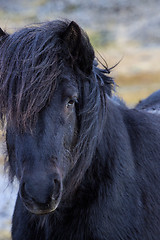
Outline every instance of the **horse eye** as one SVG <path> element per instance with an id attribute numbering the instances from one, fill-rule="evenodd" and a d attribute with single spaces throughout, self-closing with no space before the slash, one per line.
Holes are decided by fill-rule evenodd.
<path id="1" fill-rule="evenodd" d="M 67 108 L 72 107 L 77 100 L 76 98 L 74 99 L 75 98 L 71 99 L 67 102 L 66 106 Z"/>
<path id="2" fill-rule="evenodd" d="M 75 102 L 73 99 L 69 101 L 68 104 L 69 105 L 73 105 Z"/>

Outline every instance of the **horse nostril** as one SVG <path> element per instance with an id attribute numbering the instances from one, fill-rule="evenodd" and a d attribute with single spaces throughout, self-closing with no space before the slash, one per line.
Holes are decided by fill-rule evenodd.
<path id="1" fill-rule="evenodd" d="M 24 182 L 22 182 L 20 188 L 20 194 L 22 198 L 26 200 L 31 200 L 29 201 L 34 200 L 32 197 L 31 195 L 30 197 L 30 194 L 27 189 L 27 184 Z"/>
<path id="2" fill-rule="evenodd" d="M 60 180 L 59 180 L 55 178 L 53 181 L 53 194 L 52 198 L 55 200 L 57 200 L 60 195 L 62 186 L 60 185 L 62 185 Z"/>
<path id="3" fill-rule="evenodd" d="M 62 189 L 62 185 L 61 181 L 58 177 L 54 177 L 52 180 L 47 182 L 49 183 L 43 182 L 43 184 L 38 183 L 38 184 L 34 182 L 34 184 L 32 183 L 23 181 L 20 186 L 20 196 L 27 201 L 33 201 L 39 203 L 46 203 L 51 201 L 52 200 L 56 201 L 61 195 Z"/>

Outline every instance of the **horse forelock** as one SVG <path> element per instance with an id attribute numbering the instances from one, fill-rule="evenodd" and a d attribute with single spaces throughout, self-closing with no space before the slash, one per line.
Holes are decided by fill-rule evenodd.
<path id="1" fill-rule="evenodd" d="M 56 21 L 51 23 L 25 28 L 9 36 L 3 45 L 0 49 L 1 56 L 0 61 L 0 82 L 1 86 L 0 93 L 1 108 L 0 110 L 1 114 L 6 116 L 8 122 L 12 121 L 17 126 L 21 128 L 30 127 L 35 121 L 40 110 L 46 105 L 54 91 L 58 80 L 57 80 L 63 70 L 63 56 L 61 56 L 63 51 L 63 46 L 60 40 L 59 35 L 67 25 L 67 23 L 60 21 Z"/>

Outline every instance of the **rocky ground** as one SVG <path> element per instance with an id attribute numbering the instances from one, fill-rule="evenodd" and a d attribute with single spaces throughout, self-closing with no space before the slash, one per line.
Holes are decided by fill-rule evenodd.
<path id="1" fill-rule="evenodd" d="M 116 80 L 116 83 L 120 86 L 118 89 L 119 95 L 123 97 L 128 104 L 132 106 L 141 99 L 145 97 L 152 92 L 160 88 L 160 4 L 160 0 L 133 0 L 135 1 L 122 0 L 73 0 L 0 0 L 0 26 L 8 32 L 12 32 L 25 25 L 60 18 L 68 18 L 77 22 L 86 30 L 90 37 L 92 43 L 96 50 L 96 55 L 100 58 L 98 52 L 105 58 L 109 66 L 116 64 L 120 60 L 120 64 L 113 70 L 112 75 Z M 5 240 L 9 239 L 10 221 L 13 209 L 17 187 L 8 186 L 8 182 L 2 172 L 2 160 L 0 160 L 0 240 Z"/>

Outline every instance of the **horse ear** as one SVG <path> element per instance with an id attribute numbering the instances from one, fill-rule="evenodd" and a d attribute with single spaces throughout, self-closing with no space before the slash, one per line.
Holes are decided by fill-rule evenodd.
<path id="1" fill-rule="evenodd" d="M 62 37 L 64 42 L 65 42 L 69 51 L 69 54 L 74 63 L 76 62 L 80 69 L 85 72 L 85 73 L 90 74 L 93 65 L 94 53 L 93 49 L 86 34 L 78 25 L 78 24 L 73 21 L 68 25 L 68 26 L 64 33 Z"/>
<path id="2" fill-rule="evenodd" d="M 79 46 L 78 42 L 79 43 L 81 39 L 81 30 L 77 24 L 73 21 L 68 25 L 68 26 L 64 33 L 63 34 L 63 39 L 67 45 L 71 55 L 72 55 L 72 57 L 76 58 L 78 54 L 79 50 Z"/>

